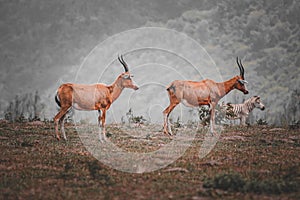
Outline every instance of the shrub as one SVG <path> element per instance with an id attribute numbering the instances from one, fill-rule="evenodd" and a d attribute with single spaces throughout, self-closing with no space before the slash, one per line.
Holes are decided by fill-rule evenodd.
<path id="1" fill-rule="evenodd" d="M 38 91 L 37 90 L 34 94 L 30 93 L 25 94 L 20 96 L 18 94 L 9 104 L 9 105 L 4 112 L 4 118 L 10 122 L 22 122 L 29 121 L 40 120 L 40 114 L 43 108 L 44 108 L 44 104 L 41 103 L 40 98 Z"/>
<path id="2" fill-rule="evenodd" d="M 220 189 L 225 190 L 239 192 L 252 192 L 257 193 L 278 194 L 298 191 L 299 185 L 296 181 L 290 180 L 278 179 L 280 180 L 272 180 L 274 179 L 260 181 L 260 180 L 253 179 L 255 180 L 248 180 L 244 178 L 239 174 L 237 173 L 232 172 L 228 173 L 224 173 L 218 174 L 215 177 L 211 178 L 206 178 L 203 183 L 203 187 L 208 188 Z"/>
<path id="3" fill-rule="evenodd" d="M 245 182 L 241 175 L 237 173 L 233 173 L 225 174 L 221 173 L 223 174 L 217 174 L 214 178 L 205 180 L 203 186 L 208 188 L 212 188 L 225 190 L 234 191 L 240 191 L 243 187 L 245 184 Z"/>
<path id="4" fill-rule="evenodd" d="M 130 108 L 128 112 L 127 111 L 126 116 L 130 125 L 132 123 L 137 124 L 144 124 L 147 120 L 142 116 L 134 116 L 132 109 Z"/>
<path id="5" fill-rule="evenodd" d="M 263 119 L 259 119 L 256 121 L 257 125 L 268 125 L 267 121 Z"/>
<path id="6" fill-rule="evenodd" d="M 228 121 L 227 120 L 226 116 L 231 116 L 233 112 L 229 110 L 224 109 L 225 107 L 221 105 L 218 104 L 215 109 L 215 123 L 218 124 L 224 124 Z M 198 115 L 200 122 L 201 120 L 203 125 L 208 125 L 209 123 L 210 118 L 209 107 L 207 106 L 201 106 L 198 110 Z"/>
<path id="7" fill-rule="evenodd" d="M 114 181 L 112 177 L 103 171 L 103 170 L 100 166 L 98 160 L 93 160 L 95 161 L 88 162 L 87 165 L 89 171 L 92 178 L 98 180 L 101 184 L 109 186 L 110 185 L 114 185 Z"/>

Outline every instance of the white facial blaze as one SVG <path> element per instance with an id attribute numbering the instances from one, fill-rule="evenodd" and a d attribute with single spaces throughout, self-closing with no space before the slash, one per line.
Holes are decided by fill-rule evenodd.
<path id="1" fill-rule="evenodd" d="M 125 80 L 126 79 L 130 78 L 130 75 L 126 74 L 122 76 Z"/>
<path id="2" fill-rule="evenodd" d="M 243 80 L 239 79 L 238 81 L 243 84 L 247 84 L 249 83 L 245 80 Z"/>

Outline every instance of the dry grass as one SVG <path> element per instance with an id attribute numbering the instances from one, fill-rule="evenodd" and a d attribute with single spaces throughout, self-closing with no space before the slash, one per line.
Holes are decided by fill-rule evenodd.
<path id="1" fill-rule="evenodd" d="M 216 146 L 205 158 L 199 160 L 198 151 L 203 139 L 203 131 L 199 131 L 192 145 L 180 159 L 163 169 L 149 173 L 135 174 L 121 172 L 108 167 L 95 159 L 83 146 L 73 126 L 69 125 L 66 129 L 69 142 L 56 141 L 53 136 L 53 124 L 12 124 L 0 122 L 0 136 L 1 160 L 0 164 L 1 174 L 0 189 L 1 199 L 213 199 L 217 198 L 224 199 L 235 199 L 239 198 L 246 199 L 300 199 L 300 193 L 299 189 L 300 183 L 300 130 L 276 129 L 267 126 L 241 127 L 231 127 L 224 130 Z M 142 137 L 129 136 L 124 132 L 125 128 L 120 129 L 117 125 L 112 125 L 107 128 L 110 135 L 109 139 L 124 150 L 136 152 L 147 152 L 155 150 L 173 140 L 162 134 L 160 126 L 151 125 L 138 128 L 145 133 Z M 191 128 L 184 131 L 192 131 Z"/>

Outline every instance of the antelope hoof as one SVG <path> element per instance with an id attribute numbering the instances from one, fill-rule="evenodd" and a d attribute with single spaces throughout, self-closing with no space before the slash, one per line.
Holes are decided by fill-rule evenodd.
<path id="1" fill-rule="evenodd" d="M 169 135 L 169 132 L 166 130 L 164 130 L 163 133 L 167 135 Z"/>
<path id="2" fill-rule="evenodd" d="M 169 136 L 173 136 L 173 133 L 171 128 L 169 128 L 168 132 Z"/>
<path id="3" fill-rule="evenodd" d="M 107 141 L 107 137 L 105 136 L 101 137 L 103 136 L 100 136 L 99 139 L 100 142 L 103 143 Z"/>
<path id="4" fill-rule="evenodd" d="M 103 141 L 106 142 L 107 140 L 107 138 L 104 134 Z"/>
<path id="5" fill-rule="evenodd" d="M 164 130 L 164 134 L 168 135 L 169 136 L 173 136 L 172 132 L 171 132 Z"/>
<path id="6" fill-rule="evenodd" d="M 58 136 L 56 136 L 57 141 L 60 141 L 60 137 Z"/>

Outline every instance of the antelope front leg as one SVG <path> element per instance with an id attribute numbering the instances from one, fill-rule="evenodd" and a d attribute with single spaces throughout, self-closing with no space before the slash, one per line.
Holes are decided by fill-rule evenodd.
<path id="1" fill-rule="evenodd" d="M 98 138 L 100 142 L 104 142 L 103 138 L 102 137 L 102 130 L 103 128 L 101 123 L 102 119 L 101 112 L 102 111 L 98 110 L 98 129 L 99 127 L 98 133 L 98 137 L 100 138 Z"/>
<path id="2" fill-rule="evenodd" d="M 103 142 L 102 137 L 102 130 L 101 119 L 102 119 L 101 115 L 101 111 L 99 109 L 98 111 L 98 129 L 99 127 L 98 132 L 98 137 L 100 138 L 98 138 L 100 142 Z"/>
<path id="3" fill-rule="evenodd" d="M 101 114 L 100 110 L 98 111 L 99 113 L 98 119 L 99 125 L 99 138 L 100 142 L 105 142 L 107 140 L 105 127 L 106 111 L 107 110 L 103 110 L 102 113 L 102 117 Z M 101 120 L 101 124 L 100 122 Z"/>

